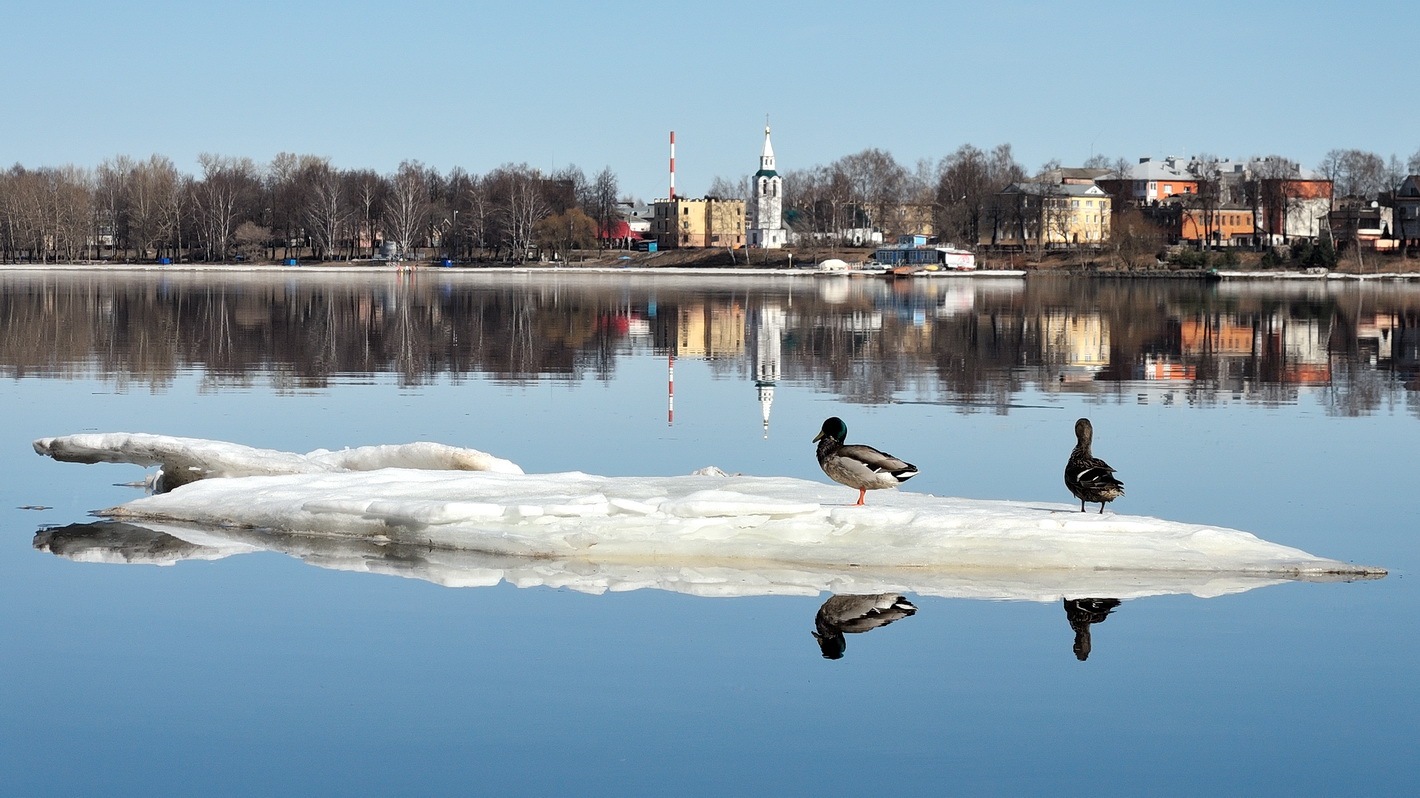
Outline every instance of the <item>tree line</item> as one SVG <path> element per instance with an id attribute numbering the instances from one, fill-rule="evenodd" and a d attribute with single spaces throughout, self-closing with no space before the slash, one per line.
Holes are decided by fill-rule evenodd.
<path id="1" fill-rule="evenodd" d="M 307 257 L 319 260 L 437 255 L 450 258 L 522 261 L 532 257 L 567 257 L 571 252 L 606 244 L 622 217 L 617 176 L 608 167 L 589 177 L 575 165 L 546 174 L 525 164 L 506 164 L 480 176 L 455 167 L 444 174 L 417 161 L 405 161 L 390 175 L 367 169 L 337 169 L 326 157 L 282 153 L 264 165 L 247 158 L 204 153 L 198 157 L 199 175 L 184 174 L 165 156 L 111 158 L 92 169 L 74 166 L 27 168 L 18 164 L 0 174 L 0 258 L 5 261 L 148 260 L 165 258 L 212 262 Z M 893 234 L 932 227 L 942 240 L 970 246 L 990 241 L 1000 229 L 1048 228 L 1050 203 L 1001 193 L 1031 175 L 1006 143 L 984 150 L 968 143 L 938 160 L 924 159 L 909 167 L 881 149 L 870 149 L 784 174 L 786 221 L 805 246 L 852 244 L 865 230 Z M 1372 198 L 1396 187 L 1406 174 L 1420 173 L 1420 150 L 1405 162 L 1354 149 L 1329 151 L 1317 170 L 1334 184 L 1336 197 Z M 1208 170 L 1220 160 L 1202 155 L 1189 161 L 1201 188 L 1195 201 L 1211 207 L 1229 200 L 1226 181 Z M 1116 210 L 1113 246 L 1149 251 L 1156 244 L 1146 222 Z M 733 180 L 716 177 L 708 195 L 749 199 L 751 180 L 746 176 Z M 1082 165 L 1121 175 L 1131 162 L 1095 155 Z M 1273 155 L 1263 163 L 1295 173 L 1296 163 Z M 1249 199 L 1261 208 L 1280 199 L 1256 196 Z M 1061 166 L 1052 160 L 1036 171 L 1041 175 Z"/>
<path id="2" fill-rule="evenodd" d="M 385 175 L 366 169 L 341 170 L 324 157 L 282 153 L 263 166 L 248 158 L 203 154 L 198 157 L 200 175 L 183 175 L 165 155 L 136 160 L 123 155 L 107 160 L 93 170 L 71 166 L 28 169 L 18 164 L 0 175 L 0 258 L 6 261 L 149 260 L 165 258 L 211 262 L 308 257 L 318 260 L 417 256 L 431 252 L 455 259 L 485 258 L 515 261 L 546 252 L 561 253 L 597 245 L 599 230 L 608 230 L 619 217 L 617 176 L 608 168 L 589 178 L 573 165 L 547 175 L 525 164 L 507 164 L 480 176 L 455 167 L 445 175 L 416 161 L 404 161 L 394 173 Z"/>

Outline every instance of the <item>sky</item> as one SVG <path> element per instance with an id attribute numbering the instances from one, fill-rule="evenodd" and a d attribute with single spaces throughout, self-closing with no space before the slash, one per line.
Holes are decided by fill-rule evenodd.
<path id="1" fill-rule="evenodd" d="M 780 172 L 813 167 L 871 147 L 885 150 L 910 169 L 970 143 L 984 150 L 1008 142 L 1027 170 L 1054 159 L 1071 166 L 1099 153 L 1113 159 L 1208 153 L 1230 159 L 1277 153 L 1314 169 L 1329 149 L 1360 149 L 1405 160 L 1420 149 L 1420 128 L 1407 37 L 1420 26 L 1420 5 L 1380 0 L 1359 14 L 1343 3 L 1264 0 L 1249 3 L 1031 2 L 749 2 L 640 4 L 552 1 L 213 0 L 199 3 L 164 0 L 9 0 L 0 15 L 8 36 L 0 60 L 9 95 L 0 122 L 0 164 L 95 166 L 113 156 L 167 155 L 181 170 L 196 174 L 198 153 L 245 156 L 265 164 L 281 151 L 329 157 L 335 166 L 393 172 L 403 159 L 480 174 L 507 162 L 550 170 L 574 164 L 590 175 L 610 166 L 624 194 L 648 200 L 666 194 L 669 132 L 676 131 L 677 193 L 701 195 L 717 175 L 732 180 L 757 170 L 766 116 L 771 121 Z"/>

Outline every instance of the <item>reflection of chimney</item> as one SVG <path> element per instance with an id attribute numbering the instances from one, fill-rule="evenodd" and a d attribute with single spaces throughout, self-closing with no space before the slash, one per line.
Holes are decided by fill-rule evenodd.
<path id="1" fill-rule="evenodd" d="M 668 356 L 668 410 L 667 421 L 669 427 L 673 424 L 674 379 L 674 352 L 672 351 Z"/>

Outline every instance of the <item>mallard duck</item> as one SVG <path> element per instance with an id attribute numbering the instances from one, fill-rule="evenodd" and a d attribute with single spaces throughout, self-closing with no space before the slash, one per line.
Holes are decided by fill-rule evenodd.
<path id="1" fill-rule="evenodd" d="M 824 422 L 821 430 L 814 439 L 818 444 L 816 454 L 818 462 L 827 476 L 842 484 L 859 489 L 860 494 L 854 506 L 863 505 L 866 491 L 870 489 L 894 488 L 917 474 L 917 468 L 909 463 L 866 445 L 844 445 L 848 427 L 839 417 L 830 417 Z"/>
<path id="2" fill-rule="evenodd" d="M 1064 482 L 1072 494 L 1081 501 L 1081 511 L 1086 512 L 1085 502 L 1099 503 L 1102 515 L 1104 504 L 1124 495 L 1123 483 L 1113 476 L 1115 470 L 1102 460 L 1092 455 L 1092 424 L 1086 417 L 1076 421 L 1075 430 L 1077 442 L 1067 462 L 1064 473 Z"/>
<path id="3" fill-rule="evenodd" d="M 917 608 L 902 595 L 894 593 L 865 595 L 834 595 L 825 601 L 816 615 L 814 637 L 818 640 L 823 657 L 830 659 L 841 659 L 846 648 L 845 633 L 863 633 L 914 614 Z"/>

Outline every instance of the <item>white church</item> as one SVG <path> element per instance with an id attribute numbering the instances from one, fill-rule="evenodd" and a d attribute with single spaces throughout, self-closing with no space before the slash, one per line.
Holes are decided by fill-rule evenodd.
<path id="1" fill-rule="evenodd" d="M 760 167 L 753 177 L 753 195 L 751 199 L 749 225 L 746 242 L 748 246 L 769 249 L 783 248 L 787 243 L 788 232 L 783 223 L 783 178 L 776 172 L 774 155 L 770 135 L 770 127 L 766 124 L 763 150 L 760 159 Z"/>

